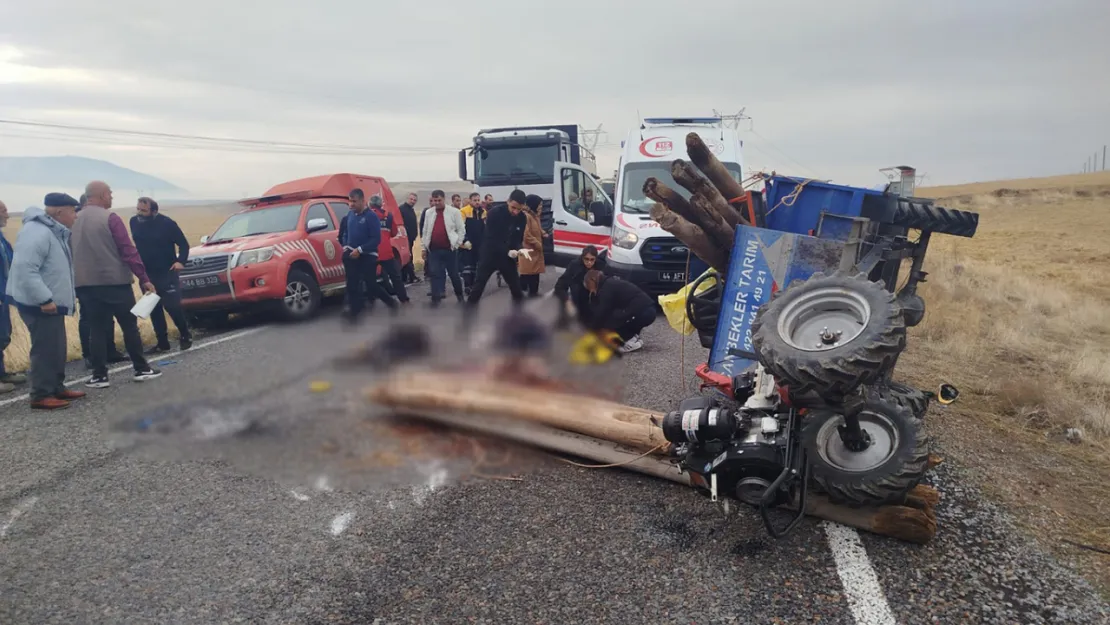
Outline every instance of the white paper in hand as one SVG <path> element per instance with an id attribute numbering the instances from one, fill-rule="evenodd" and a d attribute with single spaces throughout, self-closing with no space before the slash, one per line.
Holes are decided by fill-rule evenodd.
<path id="1" fill-rule="evenodd" d="M 137 317 L 145 319 L 149 317 L 151 313 L 160 301 L 160 297 L 155 293 L 147 293 L 139 299 L 130 312 Z"/>
<path id="2" fill-rule="evenodd" d="M 531 250 L 529 249 L 519 249 L 521 250 L 517 250 L 517 251 L 519 255 L 523 255 L 528 261 L 532 260 L 531 254 Z"/>

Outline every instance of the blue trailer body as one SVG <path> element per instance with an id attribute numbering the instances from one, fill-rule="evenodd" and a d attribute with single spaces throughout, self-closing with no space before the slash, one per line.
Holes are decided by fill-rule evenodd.
<path id="1" fill-rule="evenodd" d="M 884 191 L 781 176 L 771 176 L 765 182 L 766 227 L 771 230 L 814 236 L 824 239 L 847 240 L 853 218 L 864 216 L 867 206 L 870 202 L 884 197 Z"/>
<path id="2" fill-rule="evenodd" d="M 842 241 L 777 230 L 740 225 L 736 230 L 736 236 L 722 297 L 715 336 L 709 356 L 708 368 L 712 372 L 732 377 L 755 365 L 756 361 L 730 353 L 731 349 L 752 353 L 752 326 L 758 308 L 768 301 L 774 292 L 787 286 L 795 280 L 805 280 L 817 272 L 831 273 L 839 264 L 843 248 Z"/>

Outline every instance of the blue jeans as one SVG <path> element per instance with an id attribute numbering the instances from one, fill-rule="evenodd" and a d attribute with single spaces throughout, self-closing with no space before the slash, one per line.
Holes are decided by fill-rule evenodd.
<path id="1" fill-rule="evenodd" d="M 0 377 L 5 376 L 7 372 L 4 365 L 4 352 L 10 344 L 12 332 L 11 311 L 9 305 L 5 303 L 0 303 Z M 0 293 L 0 299 L 4 295 Z"/>
<path id="2" fill-rule="evenodd" d="M 431 280 L 432 302 L 438 302 L 445 298 L 446 284 L 446 277 L 450 278 L 456 297 L 460 299 L 464 298 L 462 281 L 458 269 L 458 256 L 455 251 L 448 249 L 429 249 L 427 262 Z"/>

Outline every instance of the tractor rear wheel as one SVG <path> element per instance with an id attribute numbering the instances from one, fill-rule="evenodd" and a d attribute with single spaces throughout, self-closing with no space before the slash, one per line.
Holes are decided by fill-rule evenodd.
<path id="1" fill-rule="evenodd" d="M 859 415 L 860 426 L 870 440 L 868 447 L 862 451 L 849 450 L 841 438 L 838 427 L 844 424 L 844 416 L 833 410 L 814 411 L 805 418 L 801 437 L 818 491 L 825 492 L 833 503 L 857 507 L 899 503 L 924 477 L 928 467 L 929 443 L 921 420 L 914 418 L 909 410 L 885 398 L 873 396 L 865 401 Z"/>
<path id="2" fill-rule="evenodd" d="M 894 364 L 906 341 L 905 320 L 893 294 L 862 274 L 852 275 L 838 273 L 828 276 L 818 273 L 803 282 L 796 282 L 773 296 L 771 300 L 760 308 L 752 325 L 752 344 L 763 366 L 784 384 L 800 395 L 813 391 L 831 401 L 838 401 L 863 385 L 877 383 Z"/>

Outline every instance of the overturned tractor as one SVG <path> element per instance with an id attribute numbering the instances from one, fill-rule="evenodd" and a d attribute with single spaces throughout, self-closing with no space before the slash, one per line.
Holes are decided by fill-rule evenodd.
<path id="1" fill-rule="evenodd" d="M 929 200 L 910 197 L 906 185 L 898 192 L 870 190 L 774 175 L 763 177 L 764 193 L 749 193 L 715 158 L 696 133 L 687 135 L 689 161 L 673 161 L 671 177 L 689 193 L 684 195 L 654 177 L 646 181 L 643 192 L 657 202 L 651 215 L 712 269 L 690 286 L 685 312 L 711 356 L 696 372 L 717 393 L 689 398 L 661 424 L 675 460 L 713 499 L 727 496 L 758 507 L 769 532 L 781 537 L 801 519 L 810 488 L 821 492 L 833 503 L 861 508 L 903 502 L 929 469 L 929 442 L 922 425 L 931 395 L 892 380 L 894 367 L 906 344 L 906 329 L 923 321 L 925 305 L 916 288 L 927 276 L 921 267 L 932 233 L 972 237 L 978 225 L 978 214 L 938 207 Z M 798 513 L 785 524 L 774 522 L 769 510 L 793 502 Z"/>

